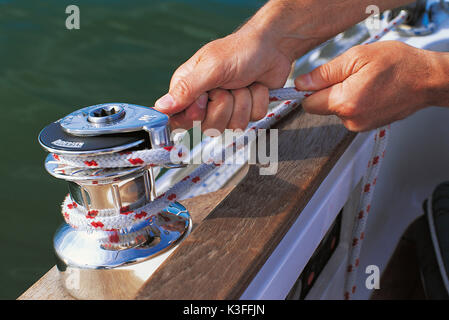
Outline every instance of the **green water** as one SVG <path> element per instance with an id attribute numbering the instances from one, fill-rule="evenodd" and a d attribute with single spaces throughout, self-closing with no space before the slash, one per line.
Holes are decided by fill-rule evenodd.
<path id="1" fill-rule="evenodd" d="M 121 101 L 150 106 L 160 96 L 166 92 L 172 72 L 201 46 L 211 40 L 225 35 L 233 30 L 262 5 L 264 1 L 201 1 L 197 0 L 187 1 L 87 0 L 83 1 L 47 0 L 10 1 L 0 0 L 0 122 L 1 155 L 0 214 L 1 219 L 0 244 L 1 248 L 0 265 L 0 299 L 14 299 L 24 291 L 54 265 L 52 246 L 52 237 L 55 230 L 62 221 L 58 207 L 67 191 L 66 183 L 50 177 L 44 170 L 43 163 L 46 153 L 38 146 L 37 135 L 45 125 L 81 107 L 104 102 Z M 81 16 L 81 30 L 66 30 L 65 25 L 65 8 L 71 4 L 79 5 Z"/>

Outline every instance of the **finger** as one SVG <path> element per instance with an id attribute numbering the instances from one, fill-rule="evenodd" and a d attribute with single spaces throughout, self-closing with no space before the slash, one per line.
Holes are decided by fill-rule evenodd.
<path id="1" fill-rule="evenodd" d="M 375 128 L 377 128 L 373 126 L 374 127 L 371 127 L 366 126 L 359 120 L 356 121 L 352 119 L 347 119 L 341 118 L 343 124 L 349 131 L 356 132 L 361 132 L 371 130 Z"/>
<path id="2" fill-rule="evenodd" d="M 220 89 L 215 89 L 209 92 L 209 102 L 207 107 L 206 114 L 205 118 L 202 124 L 202 129 L 207 135 L 211 136 L 215 136 L 218 134 L 213 133 L 211 129 L 215 129 L 216 133 L 222 133 L 227 126 L 231 117 L 233 112 L 233 108 L 234 100 L 233 96 L 228 90 Z"/>
<path id="3" fill-rule="evenodd" d="M 357 48 L 344 53 L 331 61 L 318 67 L 306 74 L 301 75 L 295 79 L 295 86 L 298 90 L 307 91 L 317 91 L 326 88 L 343 81 L 351 75 L 359 70 L 359 65 L 360 60 L 358 56 L 361 50 Z"/>
<path id="4" fill-rule="evenodd" d="M 176 70 L 171 80 L 169 93 L 160 98 L 155 104 L 155 108 L 160 111 L 167 114 L 172 114 L 180 112 L 186 108 L 191 104 L 203 93 L 215 88 L 219 87 L 223 80 L 222 64 L 211 54 L 206 53 L 204 50 L 196 54 Z"/>
<path id="5" fill-rule="evenodd" d="M 252 106 L 251 110 L 250 121 L 256 121 L 261 119 L 267 114 L 269 101 L 269 92 L 267 87 L 259 83 L 253 83 L 249 88 L 252 98 Z"/>
<path id="6" fill-rule="evenodd" d="M 188 120 L 192 121 L 203 121 L 205 117 L 208 100 L 208 95 L 207 93 L 203 93 L 195 102 L 186 109 L 184 111 Z"/>
<path id="7" fill-rule="evenodd" d="M 170 126 L 172 130 L 178 128 L 188 129 L 192 128 L 194 121 L 203 121 L 205 117 L 208 99 L 208 94 L 204 93 L 192 104 L 187 108 L 179 113 L 175 114 L 170 117 Z"/>
<path id="8" fill-rule="evenodd" d="M 240 89 L 231 90 L 232 96 L 233 94 L 234 100 L 233 111 L 231 117 L 227 126 L 227 128 L 235 130 L 235 129 L 239 129 L 244 130 L 247 126 L 250 120 L 252 104 L 252 99 L 250 91 L 248 88 L 242 88 Z"/>
<path id="9" fill-rule="evenodd" d="M 302 101 L 302 106 L 305 111 L 309 113 L 321 115 L 330 115 L 335 113 L 335 105 L 339 103 L 335 101 L 339 101 L 342 90 L 341 84 L 337 84 L 333 86 L 316 92 L 307 98 Z"/>

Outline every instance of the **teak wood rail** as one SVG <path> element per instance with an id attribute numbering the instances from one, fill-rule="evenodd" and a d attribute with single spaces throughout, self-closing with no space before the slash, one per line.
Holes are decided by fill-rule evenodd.
<path id="1" fill-rule="evenodd" d="M 276 175 L 259 175 L 259 165 L 251 165 L 245 177 L 234 187 L 228 187 L 213 193 L 182 201 L 191 213 L 194 224 L 194 230 L 164 262 L 139 291 L 135 299 L 238 299 L 252 280 L 308 202 L 320 184 L 355 137 L 355 133 L 347 131 L 336 117 L 311 115 L 298 108 L 275 126 L 279 131 L 279 165 Z M 71 299 L 59 283 L 56 267 L 54 267 L 22 295 L 18 299 Z"/>

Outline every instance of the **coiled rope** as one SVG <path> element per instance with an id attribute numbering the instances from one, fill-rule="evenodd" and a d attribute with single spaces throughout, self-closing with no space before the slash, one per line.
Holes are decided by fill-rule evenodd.
<path id="1" fill-rule="evenodd" d="M 132 242 L 143 233 L 139 229 L 158 217 L 158 213 L 175 201 L 187 193 L 189 189 L 199 182 L 218 166 L 223 165 L 226 161 L 226 155 L 232 154 L 235 149 L 245 148 L 250 142 L 255 140 L 259 129 L 268 129 L 294 109 L 299 106 L 301 101 L 314 93 L 298 91 L 294 88 L 282 88 L 270 91 L 270 101 L 283 101 L 261 120 L 250 123 L 244 132 L 232 143 L 216 154 L 211 153 L 210 159 L 196 168 L 190 175 L 185 177 L 166 192 L 153 201 L 140 207 L 134 208 L 124 207 L 119 210 L 113 209 L 89 210 L 79 205 L 68 195 L 62 205 L 62 211 L 65 221 L 74 228 L 85 231 L 91 231 L 100 230 L 113 233 L 104 239 L 105 243 L 115 243 Z M 345 299 L 350 299 L 356 290 L 354 286 L 366 221 L 381 161 L 384 156 L 387 139 L 388 126 L 377 129 L 375 137 L 375 142 L 367 171 L 363 179 L 363 189 L 358 210 L 358 215 L 354 224 L 352 247 L 349 258 L 344 295 Z M 139 166 L 161 166 L 171 164 L 173 160 L 173 153 L 182 159 L 186 152 L 181 147 L 175 146 L 161 149 L 151 149 L 117 153 L 92 157 L 59 155 L 53 154 L 54 160 L 71 168 L 115 168 Z M 405 20 L 407 13 L 402 12 L 379 32 L 362 44 L 368 44 L 376 41 Z M 92 184 L 99 183 L 92 180 Z"/>

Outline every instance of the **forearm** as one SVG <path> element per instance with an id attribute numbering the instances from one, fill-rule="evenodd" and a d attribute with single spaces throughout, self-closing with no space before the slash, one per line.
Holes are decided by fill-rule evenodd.
<path id="1" fill-rule="evenodd" d="M 449 107 L 449 53 L 437 52 L 429 52 L 432 56 L 431 60 L 432 62 L 432 73 L 428 75 L 428 91 L 427 89 L 428 97 L 428 105 Z"/>
<path id="2" fill-rule="evenodd" d="M 292 60 L 299 57 L 312 48 L 368 17 L 365 9 L 370 5 L 377 5 L 381 11 L 397 7 L 405 4 L 411 2 L 411 0 L 271 0 L 264 6 L 241 28 L 242 33 L 249 29 L 251 33 L 255 33 L 273 43 L 287 56 Z"/>

